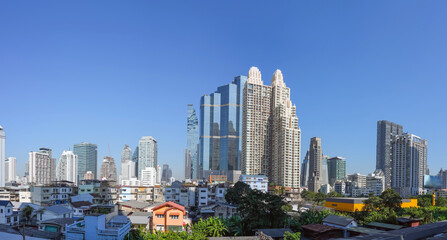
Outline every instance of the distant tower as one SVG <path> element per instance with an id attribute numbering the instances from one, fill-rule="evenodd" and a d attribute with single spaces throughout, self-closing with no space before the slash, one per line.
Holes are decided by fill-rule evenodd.
<path id="1" fill-rule="evenodd" d="M 72 151 L 63 151 L 56 168 L 56 178 L 59 182 L 63 180 L 73 182 L 76 184 L 78 183 L 78 156 L 74 155 Z"/>
<path id="2" fill-rule="evenodd" d="M 138 173 L 138 169 L 139 153 L 139 147 L 137 146 L 134 151 L 132 156 L 132 160 L 135 164 L 135 177 L 137 177 L 137 179 L 139 175 Z"/>
<path id="3" fill-rule="evenodd" d="M 106 157 L 108 156 L 104 157 L 103 162 L 101 168 L 101 174 L 100 179 L 103 180 L 111 180 L 117 182 L 117 172 L 115 163 L 113 158 L 111 157 Z"/>
<path id="4" fill-rule="evenodd" d="M 337 157 L 339 156 L 327 159 L 328 174 L 329 180 L 329 184 L 334 187 L 335 182 L 338 180 L 346 180 L 346 161 L 344 158 L 340 157 Z"/>
<path id="5" fill-rule="evenodd" d="M 73 153 L 78 156 L 78 181 L 84 180 L 84 176 L 87 171 L 91 171 L 94 175 L 95 180 L 96 179 L 98 175 L 97 174 L 97 146 L 98 145 L 89 143 L 83 142 L 85 143 L 75 144 L 73 149 Z"/>
<path id="6" fill-rule="evenodd" d="M 406 133 L 402 135 L 393 136 L 393 143 L 392 148 L 393 156 L 392 177 L 391 186 L 404 198 L 422 194 L 424 189 L 424 177 L 427 167 L 427 140 L 421 138 L 412 134 Z"/>
<path id="7" fill-rule="evenodd" d="M 119 180 L 130 180 L 130 178 L 136 177 L 136 166 L 135 162 L 133 162 L 132 150 L 131 149 L 128 145 L 125 145 L 122 151 L 121 158 L 121 179 Z"/>
<path id="8" fill-rule="evenodd" d="M 83 179 L 86 180 L 94 180 L 95 178 L 94 174 L 92 173 L 94 172 L 88 171 L 84 174 Z"/>
<path id="9" fill-rule="evenodd" d="M 157 165 L 157 142 L 153 137 L 149 136 L 145 136 L 140 139 L 139 144 L 139 152 L 138 157 L 139 155 L 138 168 L 138 175 L 139 173 L 140 175 L 142 170 L 146 169 L 146 167 L 151 167 L 155 168 Z M 139 175 L 139 180 L 141 180 L 141 176 Z"/>
<path id="10" fill-rule="evenodd" d="M 377 128 L 376 163 L 376 169 L 380 169 L 384 172 L 386 188 L 390 188 L 391 186 L 393 160 L 392 145 L 392 140 L 393 136 L 402 135 L 403 133 L 403 127 L 400 125 L 386 120 L 382 120 L 377 122 Z"/>
<path id="11" fill-rule="evenodd" d="M 126 144 L 123 149 L 121 155 L 121 162 L 130 161 L 132 161 L 132 151 L 130 147 Z"/>
<path id="12" fill-rule="evenodd" d="M 29 182 L 36 184 L 51 184 L 51 182 L 55 180 L 56 166 L 56 159 L 52 158 L 52 150 L 48 148 L 40 148 L 40 152 L 29 152 L 29 176 L 30 174 Z"/>
<path id="13" fill-rule="evenodd" d="M 197 173 L 198 159 L 199 129 L 199 123 L 197 115 L 193 105 L 188 103 L 187 108 L 187 148 L 185 152 L 185 179 L 197 179 L 198 177 Z M 186 161 L 189 160 L 187 163 Z"/>
<path id="14" fill-rule="evenodd" d="M 4 187 L 5 185 L 5 164 L 4 162 L 6 157 L 5 156 L 5 141 L 6 137 L 5 132 L 2 126 L 0 126 L 0 187 Z"/>
<path id="15" fill-rule="evenodd" d="M 302 164 L 301 173 L 301 186 L 306 187 L 308 187 L 308 183 L 309 169 L 309 151 L 307 151 L 304 159 Z"/>
<path id="16" fill-rule="evenodd" d="M 317 192 L 320 188 L 321 184 L 321 177 L 322 161 L 323 157 L 321 143 L 321 138 L 317 137 L 313 137 L 315 138 L 311 138 L 311 141 L 309 151 L 309 174 L 308 187 L 309 191 Z"/>

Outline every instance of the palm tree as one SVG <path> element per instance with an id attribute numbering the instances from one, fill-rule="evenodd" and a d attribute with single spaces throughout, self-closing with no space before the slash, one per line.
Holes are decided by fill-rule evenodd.
<path id="1" fill-rule="evenodd" d="M 21 215 L 23 219 L 23 240 L 25 240 L 25 229 L 26 223 L 30 220 L 32 213 L 35 210 L 29 205 L 28 205 L 23 208 L 22 209 Z"/>
<path id="2" fill-rule="evenodd" d="M 218 218 L 210 217 L 211 218 L 207 219 L 208 224 L 207 228 L 208 232 L 211 237 L 219 237 L 224 235 L 224 233 L 228 231 L 228 230 L 222 219 Z"/>

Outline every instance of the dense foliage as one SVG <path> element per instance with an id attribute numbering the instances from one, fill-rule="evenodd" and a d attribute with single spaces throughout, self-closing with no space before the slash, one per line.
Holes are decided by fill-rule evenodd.
<path id="1" fill-rule="evenodd" d="M 344 196 L 334 191 L 330 192 L 331 193 L 325 194 L 320 192 L 316 193 L 311 191 L 307 191 L 305 190 L 301 193 L 301 197 L 305 200 L 308 201 L 317 202 L 315 203 L 320 204 L 324 203 L 327 197 L 342 197 Z"/>

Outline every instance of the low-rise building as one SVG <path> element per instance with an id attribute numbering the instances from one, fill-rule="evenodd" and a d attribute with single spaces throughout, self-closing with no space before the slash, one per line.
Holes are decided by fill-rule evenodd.
<path id="1" fill-rule="evenodd" d="M 78 189 L 79 194 L 91 193 L 95 193 L 100 195 L 101 200 L 100 204 L 107 204 L 112 205 L 118 202 L 118 194 L 115 181 L 101 180 L 82 180 L 79 186 L 78 185 L 79 191 Z"/>
<path id="2" fill-rule="evenodd" d="M 227 219 L 235 215 L 237 215 L 237 206 L 225 203 L 218 202 L 212 205 L 200 208 L 200 217 L 203 218 L 207 218 L 213 216 L 213 217 Z"/>
<path id="3" fill-rule="evenodd" d="M 38 185 L 30 187 L 31 197 L 32 203 L 43 206 L 48 206 L 57 204 L 61 204 L 68 203 L 71 196 L 77 195 L 77 189 L 75 185 L 71 182 L 67 181 L 56 181 L 49 185 Z"/>
<path id="4" fill-rule="evenodd" d="M 336 197 L 332 197 L 330 198 L 326 198 L 325 208 L 326 207 L 331 208 L 336 210 L 337 211 L 349 212 L 362 211 L 363 207 L 365 206 L 364 201 L 368 199 L 369 198 L 358 198 L 340 197 L 342 198 Z M 418 205 L 417 199 L 402 199 L 401 208 L 405 208 L 418 207 L 417 203 Z"/>
<path id="5" fill-rule="evenodd" d="M 83 217 L 90 212 L 93 204 L 91 202 L 87 201 L 79 201 L 75 202 L 72 202 L 70 203 L 71 207 L 73 210 L 73 218 L 79 218 Z"/>
<path id="6" fill-rule="evenodd" d="M 161 202 L 163 202 L 163 189 L 161 186 L 157 185 L 149 187 L 145 186 L 122 186 L 118 187 L 119 193 L 119 202 L 123 202 L 135 200 L 134 201 Z"/>
<path id="7" fill-rule="evenodd" d="M 39 224 L 44 221 L 57 218 L 72 218 L 73 216 L 73 210 L 65 206 L 61 205 L 52 205 L 54 206 L 44 207 L 43 210 L 37 215 L 38 217 L 37 221 Z"/>
<path id="8" fill-rule="evenodd" d="M 263 192 L 267 192 L 268 190 L 268 177 L 264 175 L 240 175 L 239 181 L 243 182 L 250 186 L 251 189 L 258 190 Z"/>
<path id="9" fill-rule="evenodd" d="M 12 186 L 0 187 L 0 200 L 3 200 L 15 202 L 31 202 L 31 197 L 30 186 Z"/>
<path id="10" fill-rule="evenodd" d="M 42 221 L 39 225 L 39 229 L 40 231 L 53 232 L 61 233 L 65 234 L 66 232 L 66 226 L 69 225 L 73 224 L 75 221 L 74 219 L 70 218 L 52 218 L 54 219 L 50 219 Z"/>
<path id="11" fill-rule="evenodd" d="M 138 201 L 133 200 L 129 201 L 123 202 L 118 203 L 119 209 L 119 210 L 123 211 L 132 212 L 150 212 L 153 206 L 148 202 L 142 201 Z"/>
<path id="12" fill-rule="evenodd" d="M 342 195 L 346 195 L 345 194 L 346 185 L 344 180 L 337 180 L 336 182 L 335 180 L 334 187 L 334 191 Z"/>
<path id="13" fill-rule="evenodd" d="M 180 205 L 173 202 L 167 202 L 152 208 L 153 213 L 151 218 L 152 224 L 152 231 L 183 231 L 185 225 L 190 223 L 187 212 L 186 213 L 185 207 Z"/>
<path id="14" fill-rule="evenodd" d="M 125 235 L 130 231 L 131 226 L 131 222 L 127 217 L 120 215 L 115 216 L 109 221 L 106 220 L 106 215 L 102 214 L 93 214 L 85 217 L 84 220 L 77 222 L 67 226 L 66 231 L 66 239 L 69 240 L 99 239 L 115 239 L 120 240 L 124 239 Z"/>
<path id="15" fill-rule="evenodd" d="M 18 225 L 20 220 L 20 216 L 18 212 L 14 212 L 13 209 L 13 205 L 10 200 L 4 201 L 6 200 L 0 200 L 0 224 L 3 224 L 11 226 Z"/>
<path id="16" fill-rule="evenodd" d="M 325 225 L 335 227 L 342 229 L 343 229 L 344 233 L 344 238 L 348 237 L 349 235 L 347 230 L 350 228 L 359 226 L 358 225 L 358 224 L 354 219 L 354 218 L 342 216 L 333 215 L 329 215 L 324 219 L 323 220 L 323 225 Z"/>

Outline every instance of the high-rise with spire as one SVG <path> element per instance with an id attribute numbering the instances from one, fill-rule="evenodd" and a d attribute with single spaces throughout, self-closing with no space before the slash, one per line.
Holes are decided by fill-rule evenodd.
<path id="1" fill-rule="evenodd" d="M 286 87 L 281 70 L 277 70 L 274 72 L 270 86 L 264 84 L 262 80 L 261 73 L 258 68 L 252 67 L 249 71 L 243 94 L 244 99 L 243 112 L 242 162 L 242 173 L 252 175 L 264 174 L 268 176 L 270 181 L 276 185 L 295 188 L 300 188 L 300 161 L 301 131 L 298 125 L 298 119 L 296 113 L 296 106 L 291 103 L 290 96 L 290 88 Z"/>
<path id="2" fill-rule="evenodd" d="M 198 174 L 198 158 L 199 136 L 199 123 L 197 115 L 194 107 L 192 104 L 188 104 L 187 107 L 187 147 L 185 150 L 185 179 L 197 179 L 198 177 L 197 172 Z"/>

